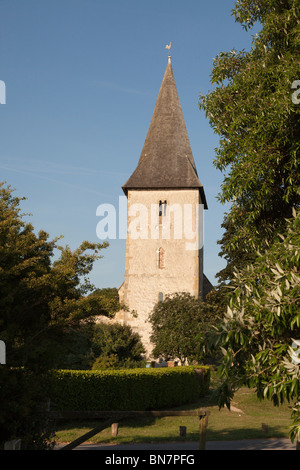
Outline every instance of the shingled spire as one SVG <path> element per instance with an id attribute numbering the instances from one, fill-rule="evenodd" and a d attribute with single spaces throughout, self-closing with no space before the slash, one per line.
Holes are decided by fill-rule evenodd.
<path id="1" fill-rule="evenodd" d="M 168 62 L 158 96 L 150 125 L 137 167 L 123 187 L 125 194 L 131 189 L 199 189 L 202 203 L 207 210 L 207 205 L 203 187 L 199 180 L 189 140 L 175 81 L 170 56 Z"/>

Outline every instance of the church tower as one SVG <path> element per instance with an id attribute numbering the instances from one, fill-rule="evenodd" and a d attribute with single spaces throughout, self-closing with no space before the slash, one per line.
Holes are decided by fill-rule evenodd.
<path id="1" fill-rule="evenodd" d="M 203 292 L 203 209 L 208 209 L 203 186 L 199 180 L 191 148 L 178 95 L 170 57 L 167 65 L 149 128 L 136 169 L 122 188 L 128 200 L 125 275 L 124 282 L 119 290 L 120 300 L 128 307 L 128 311 L 118 313 L 116 320 L 130 325 L 133 330 L 139 333 L 147 352 L 147 356 L 151 357 L 152 346 L 150 341 L 151 325 L 147 319 L 157 301 L 163 301 L 166 295 L 178 292 L 187 292 L 200 298 Z"/>

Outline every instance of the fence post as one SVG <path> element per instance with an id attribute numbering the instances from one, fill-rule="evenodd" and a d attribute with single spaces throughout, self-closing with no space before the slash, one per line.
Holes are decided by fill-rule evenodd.
<path id="1" fill-rule="evenodd" d="M 206 432 L 208 421 L 208 412 L 206 411 L 200 410 L 199 413 L 199 450 L 205 450 L 206 448 Z"/>
<path id="2" fill-rule="evenodd" d="M 118 435 L 118 431 L 119 423 L 112 423 L 111 428 L 111 433 L 113 437 L 116 437 Z"/>

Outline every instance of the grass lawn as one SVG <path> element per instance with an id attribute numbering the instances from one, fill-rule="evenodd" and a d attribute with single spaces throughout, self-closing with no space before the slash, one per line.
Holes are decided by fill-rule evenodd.
<path id="1" fill-rule="evenodd" d="M 201 408 L 205 408 L 209 413 L 207 433 L 207 440 L 230 440 L 273 437 L 288 437 L 288 429 L 291 422 L 291 411 L 288 404 L 276 408 L 270 401 L 259 401 L 256 397 L 255 392 L 247 388 L 242 388 L 235 394 L 232 410 L 223 409 L 219 410 L 217 404 L 212 401 L 211 394 L 195 403 L 175 408 L 178 410 L 191 410 Z M 117 437 L 111 437 L 111 429 L 106 429 L 92 438 L 87 442 L 98 443 L 132 443 L 170 441 L 198 441 L 199 435 L 199 418 L 194 416 L 171 417 L 155 418 L 150 417 L 121 420 Z M 56 443 L 70 442 L 99 425 L 99 421 L 92 421 L 80 422 L 64 423 L 59 426 L 55 438 Z M 179 426 L 186 426 L 186 437 L 179 437 Z M 215 385 L 212 378 L 212 387 Z"/>

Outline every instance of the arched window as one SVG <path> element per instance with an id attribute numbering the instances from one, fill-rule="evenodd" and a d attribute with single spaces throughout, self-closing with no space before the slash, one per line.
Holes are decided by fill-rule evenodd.
<path id="1" fill-rule="evenodd" d="M 164 269 L 165 267 L 165 250 L 163 248 L 159 248 L 157 251 L 157 258 L 158 268 L 160 269 Z"/>

